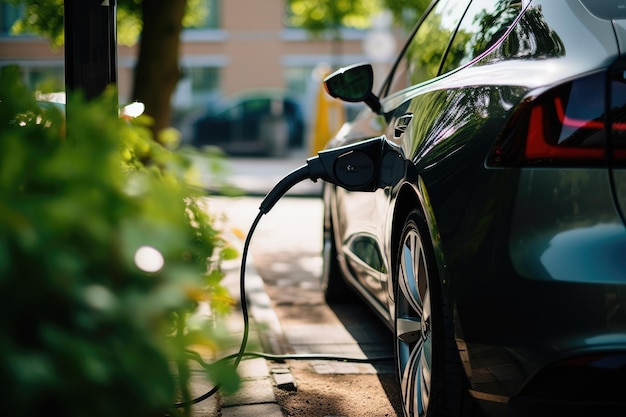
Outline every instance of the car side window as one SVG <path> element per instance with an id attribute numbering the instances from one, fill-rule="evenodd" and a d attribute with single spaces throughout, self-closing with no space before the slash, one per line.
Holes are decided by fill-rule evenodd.
<path id="1" fill-rule="evenodd" d="M 502 38 L 521 12 L 522 8 L 522 0 L 473 0 L 457 30 L 451 45 L 447 53 L 440 73 L 445 73 L 465 65 L 488 50 Z"/>
<path id="2" fill-rule="evenodd" d="M 440 0 L 425 18 L 407 45 L 387 88 L 386 94 L 391 94 L 413 85 L 435 78 L 438 74 L 446 51 L 468 4 L 468 0 Z"/>
<path id="3" fill-rule="evenodd" d="M 261 115 L 270 113 L 270 99 L 250 99 L 252 100 L 245 101 L 242 106 L 242 110 L 243 114 L 254 115 Z"/>

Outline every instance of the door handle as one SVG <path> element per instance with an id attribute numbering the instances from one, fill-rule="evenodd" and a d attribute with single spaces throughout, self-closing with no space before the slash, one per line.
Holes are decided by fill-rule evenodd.
<path id="1" fill-rule="evenodd" d="M 394 139 L 400 139 L 408 127 L 413 118 L 413 113 L 406 113 L 401 116 L 397 118 L 394 127 Z"/>

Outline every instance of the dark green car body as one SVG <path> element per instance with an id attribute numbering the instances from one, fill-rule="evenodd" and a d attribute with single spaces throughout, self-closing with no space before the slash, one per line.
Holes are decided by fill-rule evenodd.
<path id="1" fill-rule="evenodd" d="M 396 168 L 404 174 L 394 184 L 371 193 L 349 192 L 335 186 L 325 186 L 325 228 L 336 257 L 325 262 L 336 262 L 345 281 L 374 308 L 393 331 L 397 325 L 397 264 L 404 220 L 416 208 L 426 224 L 419 237 L 432 252 L 431 276 L 435 277 L 443 298 L 444 317 L 449 317 L 465 387 L 482 412 L 498 415 L 571 415 L 593 411 L 592 415 L 625 415 L 626 406 L 626 195 L 626 60 L 626 13 L 615 1 L 463 1 L 434 2 L 418 24 L 378 94 L 381 111 L 366 109 L 328 144 L 331 148 L 381 136 L 403 155 Z M 404 405 L 406 415 L 441 415 L 426 401 L 423 408 Z M 417 401 L 409 393 L 404 401 Z"/>

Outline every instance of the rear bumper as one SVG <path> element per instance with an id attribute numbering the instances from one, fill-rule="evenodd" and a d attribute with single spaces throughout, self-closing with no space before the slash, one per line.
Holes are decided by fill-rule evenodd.
<path id="1" fill-rule="evenodd" d="M 574 403 L 549 400 L 526 397 L 517 397 L 509 399 L 508 403 L 495 402 L 486 400 L 479 398 L 475 398 L 478 407 L 483 417 L 588 417 L 592 416 L 605 417 L 623 417 L 626 413 L 626 404 L 620 403 L 611 404 L 579 401 Z"/>
<path id="2" fill-rule="evenodd" d="M 492 319 L 482 323 L 490 328 L 490 332 L 469 332 L 467 341 L 458 343 L 470 386 L 470 392 L 487 416 L 570 416 L 574 415 L 601 416 L 626 416 L 626 326 L 616 329 L 609 329 L 606 324 L 586 315 L 584 299 L 579 297 L 578 309 L 564 307 L 560 313 L 570 315 L 569 322 L 544 311 L 545 318 L 542 323 L 532 320 L 532 326 L 521 322 L 497 330 Z M 512 303 L 509 312 L 501 310 L 493 314 L 506 322 L 506 314 L 521 309 L 521 304 Z M 605 315 L 608 310 L 596 311 L 596 318 Z"/>

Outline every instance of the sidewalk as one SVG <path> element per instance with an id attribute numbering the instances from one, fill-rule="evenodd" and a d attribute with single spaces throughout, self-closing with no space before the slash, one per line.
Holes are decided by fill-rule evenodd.
<path id="1" fill-rule="evenodd" d="M 344 358 L 381 358 L 393 355 L 392 341 L 386 328 L 365 305 L 330 306 L 323 302 L 323 295 L 319 287 L 319 278 L 322 272 L 323 204 L 320 198 L 292 197 L 280 200 L 271 211 L 262 217 L 252 237 L 245 277 L 245 288 L 252 325 L 247 351 L 261 351 L 274 354 L 289 354 L 290 360 L 252 359 L 241 362 L 239 372 L 244 381 L 242 389 L 232 397 L 224 397 L 218 392 L 213 408 L 205 411 L 198 407 L 193 408 L 194 417 L 258 417 L 255 413 L 272 417 L 284 417 L 288 415 L 325 416 L 399 415 L 397 405 L 394 362 L 358 363 L 348 360 L 314 358 L 304 359 L 302 355 L 328 355 Z M 262 196 L 232 197 L 213 195 L 207 197 L 207 211 L 216 214 L 221 221 L 215 226 L 224 233 L 224 238 L 236 246 L 242 245 L 259 211 Z M 221 357 L 237 351 L 243 324 L 240 307 L 236 305 L 228 319 L 233 340 Z M 235 300 L 239 300 L 239 259 L 222 265 L 226 276 L 224 283 Z M 300 362 L 290 355 L 300 355 Z"/>
<path id="2" fill-rule="evenodd" d="M 295 392 L 296 386 L 288 367 L 284 364 L 272 363 L 263 358 L 243 359 L 238 368 L 238 372 L 243 382 L 238 392 L 228 397 L 219 391 L 213 396 L 192 406 L 192 417 L 284 417 L 274 394 L 274 387 Z M 237 158 L 229 157 L 225 159 L 226 176 L 218 178 L 249 196 L 264 196 L 284 177 L 292 171 L 306 163 L 307 155 L 303 152 L 297 152 L 286 158 Z M 264 351 L 268 353 L 280 352 L 280 341 L 272 340 L 273 336 L 282 334 L 279 321 L 271 305 L 271 301 L 265 291 L 263 281 L 256 271 L 250 255 L 246 266 L 245 286 L 250 320 L 249 340 L 246 351 Z M 222 265 L 226 274 L 223 284 L 235 300 L 240 301 L 240 291 L 239 284 L 241 259 Z M 286 195 L 308 197 L 321 197 L 322 182 L 303 181 L 292 188 Z M 227 320 L 229 331 L 238 341 L 243 334 L 243 319 L 241 305 L 236 304 Z M 203 160 L 197 160 L 196 164 L 203 185 L 210 191 L 216 178 Z M 195 398 L 212 389 L 211 384 L 202 377 L 199 372 L 192 383 L 192 392 Z"/>
<path id="3" fill-rule="evenodd" d="M 252 325 L 247 351 L 261 351 L 274 354 L 303 355 L 321 354 L 362 359 L 385 357 L 392 354 L 388 330 L 382 323 L 374 322 L 375 318 L 365 305 L 351 305 L 333 308 L 325 304 L 318 285 L 322 267 L 321 256 L 323 204 L 320 199 L 292 197 L 279 202 L 272 211 L 262 218 L 252 238 L 250 251 L 255 259 L 248 258 L 245 279 L 245 288 Z M 288 415 L 325 416 L 397 415 L 381 381 L 395 380 L 395 369 L 392 363 L 357 363 L 317 358 L 298 361 L 292 359 L 284 361 L 257 359 L 242 361 L 239 371 L 244 380 L 243 389 L 231 398 L 218 395 L 213 414 L 195 409 L 194 417 L 216 416 L 257 417 L 254 413 L 260 412 L 271 417 L 284 417 Z M 219 231 L 241 231 L 236 238 L 224 236 L 232 244 L 240 243 L 257 214 L 261 196 L 234 197 L 211 196 L 207 199 L 209 212 L 226 214 L 224 225 L 219 225 Z M 222 268 L 227 275 L 223 283 L 237 301 L 239 293 L 239 261 L 230 261 Z M 237 350 L 231 347 L 240 340 L 242 321 L 240 306 L 236 305 L 229 318 L 230 332 L 234 339 L 223 356 Z M 359 392 L 367 392 L 366 398 L 359 398 Z M 282 406 L 284 415 L 278 414 Z M 294 236 L 294 229 L 300 232 Z"/>
<path id="4" fill-rule="evenodd" d="M 295 384 L 288 368 L 281 364 L 272 365 L 264 358 L 243 359 L 239 365 L 238 370 L 242 383 L 239 390 L 231 395 L 225 395 L 219 391 L 213 396 L 192 406 L 192 417 L 284 417 L 274 394 L 274 387 L 287 390 L 295 390 Z M 250 260 L 246 268 L 246 292 L 250 317 L 249 339 L 246 351 L 265 352 L 261 331 L 269 326 L 273 328 L 268 334 L 272 334 L 280 324 L 273 311 L 269 298 L 265 292 L 262 279 L 256 272 Z M 239 300 L 239 261 L 226 266 L 225 270 L 226 274 L 223 283 L 235 300 Z M 241 305 L 237 304 L 226 321 L 227 326 L 235 339 L 239 341 L 243 334 L 243 321 Z M 197 397 L 209 391 L 212 387 L 199 370 L 192 383 L 192 396 Z"/>

